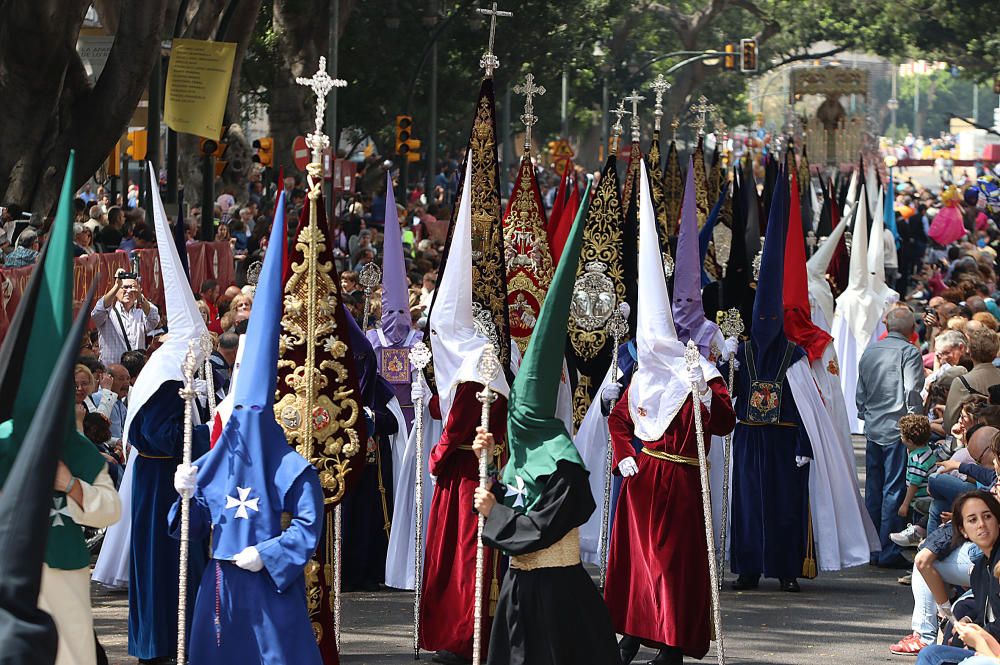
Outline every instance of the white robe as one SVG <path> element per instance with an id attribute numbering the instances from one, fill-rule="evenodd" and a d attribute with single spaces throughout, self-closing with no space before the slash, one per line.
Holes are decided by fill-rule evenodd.
<path id="1" fill-rule="evenodd" d="M 397 488 L 404 460 L 405 450 L 409 436 L 406 425 L 406 420 L 397 398 L 393 397 L 387 404 L 388 411 L 393 415 L 397 422 L 397 432 L 389 437 L 390 446 L 392 455 L 392 478 L 393 498 Z"/>
<path id="2" fill-rule="evenodd" d="M 416 428 L 414 427 L 407 438 L 401 458 L 397 464 L 394 450 L 393 497 L 393 514 L 386 559 L 385 584 L 391 588 L 413 590 L 415 586 L 415 490 L 416 456 Z M 420 465 L 423 476 L 423 541 L 426 547 L 427 518 L 429 514 L 433 492 L 433 485 L 429 470 L 429 454 L 443 433 L 442 421 L 431 418 L 426 402 L 423 408 L 423 458 Z M 425 395 L 431 394 L 425 383 Z"/>
<path id="3" fill-rule="evenodd" d="M 611 383 L 610 367 L 588 409 L 577 433 L 574 442 L 589 474 L 590 489 L 597 507 L 588 520 L 579 530 L 581 560 L 600 566 L 600 539 L 606 476 L 609 430 L 606 417 L 601 412 L 601 396 L 606 386 Z M 608 529 L 612 528 L 609 520 Z"/>
<path id="4" fill-rule="evenodd" d="M 96 661 L 96 648 L 90 599 L 89 566 L 74 570 L 54 569 L 43 563 L 38 607 L 53 616 L 59 640 L 55 665 L 94 665 Z M 121 506 L 106 465 L 91 484 L 78 480 L 83 493 L 83 507 L 71 499 L 67 499 L 67 513 L 77 524 L 94 528 L 103 528 L 117 521 L 121 515 Z"/>
<path id="5" fill-rule="evenodd" d="M 809 473 L 809 502 L 819 570 L 833 571 L 868 563 L 873 544 L 877 547 L 878 540 L 860 496 L 852 447 L 849 452 L 850 438 L 844 433 L 844 422 L 835 423 L 830 410 L 835 404 L 825 404 L 808 358 L 802 358 L 789 368 L 786 376 L 813 451 Z M 829 347 L 821 362 L 830 357 L 833 350 Z M 837 387 L 830 381 L 828 387 Z"/>
<path id="6" fill-rule="evenodd" d="M 118 493 L 121 505 L 121 519 L 106 530 L 102 546 L 91 576 L 93 580 L 107 587 L 124 589 L 128 587 L 129 580 L 131 536 L 130 530 L 131 522 L 131 507 L 132 485 L 134 473 L 134 460 L 137 453 L 133 447 L 129 453 Z"/>

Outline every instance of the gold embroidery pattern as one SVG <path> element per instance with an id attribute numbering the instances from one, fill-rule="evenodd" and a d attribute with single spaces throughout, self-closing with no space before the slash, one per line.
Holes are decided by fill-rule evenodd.
<path id="1" fill-rule="evenodd" d="M 651 193 L 654 209 L 661 233 L 664 247 L 670 247 L 667 243 L 668 235 L 668 210 L 661 166 L 660 141 L 660 131 L 655 129 L 652 142 L 648 155 L 649 174 L 651 186 Z"/>
<path id="2" fill-rule="evenodd" d="M 502 367 L 510 367 L 509 324 L 503 234 L 500 205 L 493 84 L 492 79 L 485 79 L 482 85 L 470 139 L 472 188 L 471 195 L 472 214 L 473 300 L 489 311 L 500 341 L 497 351 Z"/>
<path id="3" fill-rule="evenodd" d="M 710 203 L 708 197 L 708 187 L 706 170 L 705 166 L 703 137 L 699 137 L 697 145 L 693 154 L 694 181 L 696 192 L 696 204 L 698 225 L 699 231 L 704 225 L 710 211 Z"/>
<path id="4" fill-rule="evenodd" d="M 344 316 L 329 247 L 317 213 L 322 202 L 318 185 L 309 191 L 310 207 L 308 222 L 298 233 L 290 276 L 285 286 L 284 312 L 281 323 L 282 333 L 279 339 L 278 398 L 275 408 L 276 418 L 284 429 L 290 444 L 317 469 L 327 505 L 337 503 L 343 497 L 352 459 L 360 450 L 358 427 L 361 410 L 355 395 L 349 368 L 344 362 L 349 349 L 339 334 L 338 316 Z"/>
<path id="5" fill-rule="evenodd" d="M 581 424 L 591 403 L 590 390 L 592 386 L 591 378 L 587 375 L 581 373 L 578 384 L 573 396 L 573 418 L 574 424 L 577 428 Z"/>
<path id="6" fill-rule="evenodd" d="M 666 229 L 668 238 L 677 237 L 680 213 L 683 199 L 684 182 L 681 171 L 676 143 L 672 141 L 668 150 L 666 169 L 663 181 L 663 186 L 666 209 Z"/>
<path id="7" fill-rule="evenodd" d="M 632 201 L 632 190 L 638 181 L 640 170 L 640 162 L 642 158 L 641 149 L 638 142 L 631 143 L 631 150 L 621 200 L 627 217 L 630 211 L 628 206 L 630 206 Z"/>
<path id="8" fill-rule="evenodd" d="M 554 267 L 542 216 L 541 198 L 530 159 L 522 159 L 518 173 L 515 188 L 503 222 L 506 273 L 511 336 L 523 354 L 527 346 L 554 272 Z"/>
<path id="9" fill-rule="evenodd" d="M 596 262 L 606 266 L 606 274 L 613 280 L 617 299 L 621 303 L 626 297 L 623 267 L 621 259 L 623 240 L 622 234 L 623 218 L 622 206 L 618 196 L 618 181 L 616 171 L 616 161 L 613 157 L 608 160 L 596 192 L 592 199 L 588 210 L 580 259 L 577 272 L 578 281 L 585 274 L 587 263 Z M 607 331 L 602 327 L 592 330 L 587 330 L 580 326 L 571 314 L 568 323 L 569 334 L 574 353 L 582 360 L 591 360 L 597 357 L 607 342 Z"/>

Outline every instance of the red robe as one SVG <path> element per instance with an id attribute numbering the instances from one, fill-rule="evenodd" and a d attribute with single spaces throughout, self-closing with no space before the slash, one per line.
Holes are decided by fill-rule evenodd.
<path id="1" fill-rule="evenodd" d="M 446 650 L 471 660 L 473 645 L 477 516 L 473 508 L 474 492 L 479 482 L 478 459 L 471 450 L 462 450 L 458 446 L 470 446 L 480 423 L 481 404 L 475 396 L 482 388 L 482 384 L 467 382 L 459 385 L 441 438 L 430 453 L 430 473 L 437 478 L 427 522 L 427 543 L 425 555 L 420 630 L 420 643 L 423 649 L 430 651 Z M 500 559 L 490 548 L 485 548 L 482 623 L 482 646 L 484 658 L 492 625 L 490 590 L 498 589 L 501 578 Z M 491 407 L 490 429 L 498 443 L 506 441 L 507 400 L 498 395 Z"/>
<path id="2" fill-rule="evenodd" d="M 626 457 L 634 457 L 639 473 L 623 479 L 609 546 L 605 599 L 617 632 L 640 638 L 644 644 L 657 648 L 677 646 L 689 657 L 702 659 L 709 649 L 711 599 L 699 467 L 658 459 L 643 453 L 636 454 L 633 444 L 633 424 L 628 407 L 628 390 L 610 413 L 609 421 L 616 466 Z M 691 401 L 689 396 L 664 435 L 655 442 L 642 442 L 647 449 L 698 459 L 696 432 Z M 719 378 L 708 382 L 713 394 L 710 413 L 699 401 L 707 453 L 711 435 L 722 436 L 734 429 L 735 415 L 725 383 Z"/>

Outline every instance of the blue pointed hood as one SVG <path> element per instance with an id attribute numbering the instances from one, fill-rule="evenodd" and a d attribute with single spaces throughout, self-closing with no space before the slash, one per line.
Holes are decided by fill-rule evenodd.
<path id="1" fill-rule="evenodd" d="M 274 412 L 280 325 L 283 312 L 282 260 L 285 252 L 284 192 L 278 204 L 247 330 L 243 360 L 234 394 L 234 407 L 216 446 L 194 464 L 199 467 L 198 482 L 212 514 L 214 559 L 229 560 L 245 548 L 260 543 L 281 533 L 281 516 L 287 492 L 302 473 L 311 468 L 308 462 L 290 447 L 283 430 L 276 421 Z"/>
<path id="2" fill-rule="evenodd" d="M 783 291 L 784 249 L 786 232 L 788 200 L 788 186 L 786 174 L 782 168 L 777 175 L 770 203 L 759 276 L 751 326 L 751 339 L 754 346 L 757 374 L 763 377 L 772 376 L 779 366 L 786 350 L 787 340 L 784 332 Z"/>

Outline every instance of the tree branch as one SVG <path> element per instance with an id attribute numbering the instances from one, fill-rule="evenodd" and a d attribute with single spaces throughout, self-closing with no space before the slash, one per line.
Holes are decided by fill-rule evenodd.
<path id="1" fill-rule="evenodd" d="M 792 63 L 806 60 L 819 59 L 832 56 L 845 51 L 847 47 L 836 47 L 826 51 L 815 53 L 804 53 L 787 56 L 778 62 L 768 67 L 767 69 L 774 69 L 781 66 Z"/>

